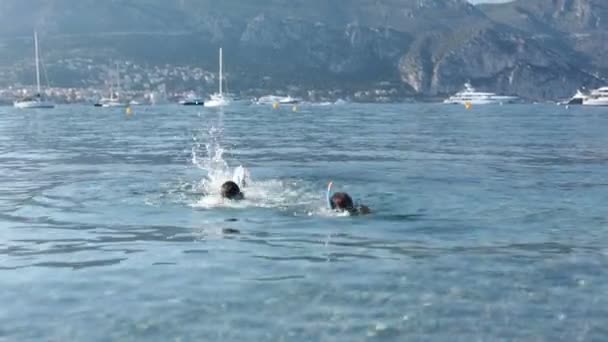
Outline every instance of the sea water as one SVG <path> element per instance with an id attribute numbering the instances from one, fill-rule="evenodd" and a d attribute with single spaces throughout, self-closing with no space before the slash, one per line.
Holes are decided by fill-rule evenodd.
<path id="1" fill-rule="evenodd" d="M 607 340 L 608 294 L 608 109 L 543 105 L 479 106 L 471 108 L 433 104 L 343 105 L 326 106 L 302 105 L 297 108 L 237 105 L 218 110 L 188 107 L 135 107 L 129 116 L 122 110 L 65 105 L 47 111 L 0 108 L 0 341 L 415 341 L 494 341 L 498 340 L 597 341 Z M 331 180 L 335 191 L 344 191 L 373 210 L 373 215 L 354 217 L 335 214 L 326 208 L 325 189 Z M 252 176 L 241 203 L 221 200 L 219 187 L 242 164 Z"/>

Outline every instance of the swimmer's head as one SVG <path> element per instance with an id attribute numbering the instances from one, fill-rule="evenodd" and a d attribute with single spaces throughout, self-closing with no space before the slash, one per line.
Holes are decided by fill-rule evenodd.
<path id="1" fill-rule="evenodd" d="M 333 210 L 346 211 L 351 211 L 355 209 L 354 204 L 352 198 L 346 193 L 342 192 L 338 192 L 334 194 L 333 195 L 330 200 L 330 205 Z"/>
<path id="2" fill-rule="evenodd" d="M 244 196 L 239 187 L 235 182 L 231 181 L 227 181 L 222 185 L 221 190 L 221 196 L 228 199 L 233 200 L 240 200 L 244 198 Z"/>

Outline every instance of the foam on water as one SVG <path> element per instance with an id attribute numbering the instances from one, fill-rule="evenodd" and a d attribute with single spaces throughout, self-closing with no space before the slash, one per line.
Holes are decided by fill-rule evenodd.
<path id="1" fill-rule="evenodd" d="M 247 164 L 232 158 L 230 164 L 226 157 L 231 151 L 224 146 L 223 112 L 219 112 L 217 121 L 209 127 L 197 131 L 192 135 L 191 163 L 197 170 L 202 172 L 201 178 L 195 180 L 182 178 L 164 185 L 165 190 L 156 196 L 147 196 L 145 204 L 152 206 L 161 206 L 165 201 L 189 206 L 193 208 L 207 209 L 230 208 L 237 209 L 260 208 L 275 208 L 294 216 L 349 217 L 349 213 L 341 213 L 327 208 L 325 187 L 317 182 L 312 182 L 286 175 L 280 178 L 270 179 L 258 179 L 255 174 L 256 170 L 247 168 Z M 221 196 L 220 189 L 223 183 L 230 180 L 235 180 L 235 171 L 241 172 L 240 168 L 246 168 L 246 185 L 241 188 L 246 198 L 239 201 L 227 200 Z"/>
<path id="2" fill-rule="evenodd" d="M 192 192 L 199 195 L 189 204 L 193 207 L 209 209 L 221 207 L 236 208 L 248 208 L 252 207 L 267 208 L 277 208 L 293 211 L 295 215 L 316 213 L 322 211 L 322 191 L 317 191 L 310 185 L 301 180 L 288 178 L 263 180 L 255 178 L 255 170 L 248 170 L 250 174 L 245 186 L 241 189 L 245 195 L 245 199 L 240 201 L 227 200 L 221 197 L 219 190 L 224 182 L 234 179 L 234 172 L 238 168 L 247 166 L 235 162 L 232 167 L 224 157 L 229 151 L 222 146 L 223 134 L 221 115 L 217 126 L 211 126 L 207 131 L 193 137 L 192 156 L 191 163 L 204 173 L 203 178 L 192 186 Z"/>

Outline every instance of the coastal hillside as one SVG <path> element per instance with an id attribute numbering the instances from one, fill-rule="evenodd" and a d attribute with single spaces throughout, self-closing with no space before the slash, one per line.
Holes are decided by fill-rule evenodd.
<path id="1" fill-rule="evenodd" d="M 244 93 L 259 92 L 282 88 L 337 91 L 348 94 L 384 85 L 391 88 L 396 97 L 416 97 L 441 96 L 459 90 L 464 82 L 470 81 L 477 87 L 536 100 L 566 97 L 582 86 L 593 87 L 603 83 L 608 75 L 608 49 L 603 42 L 607 39 L 608 4 L 601 0 L 521 0 L 506 4 L 475 6 L 464 0 L 256 0 L 249 1 L 231 0 L 216 1 L 206 0 L 108 0 L 104 1 L 84 0 L 2 0 L 0 8 L 0 86 L 31 83 L 31 32 L 35 29 L 39 31 L 49 77 L 55 85 L 66 87 L 102 86 L 108 72 L 102 67 L 118 61 L 137 67 L 142 75 L 123 83 L 129 88 L 166 89 L 194 87 L 202 83 L 185 75 L 175 76 L 175 70 L 200 70 L 214 72 L 217 64 L 217 47 L 224 46 L 231 90 Z M 160 76 L 147 77 L 156 69 Z"/>

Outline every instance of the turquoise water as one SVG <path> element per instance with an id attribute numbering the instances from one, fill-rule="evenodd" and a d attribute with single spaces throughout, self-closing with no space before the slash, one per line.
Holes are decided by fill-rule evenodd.
<path id="1" fill-rule="evenodd" d="M 187 107 L 138 107 L 130 118 L 120 110 L 67 106 L 48 111 L 19 111 L 3 106 L 0 114 L 0 341 L 195 340 L 240 341 L 494 341 L 498 340 L 597 341 L 608 339 L 608 277 L 605 271 L 608 264 L 608 109 L 566 108 L 546 105 L 478 106 L 467 112 L 462 106 L 424 105 L 366 105 L 302 106 L 298 111 L 246 105 L 229 107 L 223 112 Z M 345 217 L 328 212 L 324 207 L 325 188 L 329 180 L 375 211 L 368 217 Z M 249 167 L 253 180 L 242 203 L 222 203 L 216 189 L 239 164 Z"/>

